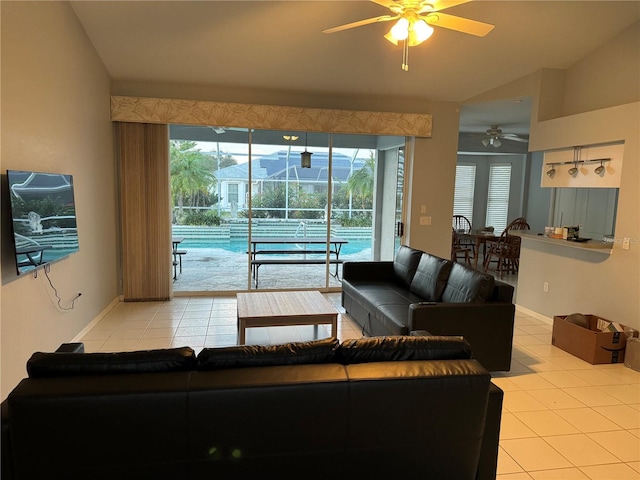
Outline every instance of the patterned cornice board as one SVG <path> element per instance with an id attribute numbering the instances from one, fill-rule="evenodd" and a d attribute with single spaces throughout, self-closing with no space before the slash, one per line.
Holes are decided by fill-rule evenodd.
<path id="1" fill-rule="evenodd" d="M 227 127 L 250 128 L 270 130 L 288 130 L 331 133 L 426 137 L 431 137 L 432 127 L 432 114 L 378 112 L 308 108 L 187 100 L 121 96 L 111 96 L 111 121 L 142 123 L 198 125 L 218 125 Z"/>

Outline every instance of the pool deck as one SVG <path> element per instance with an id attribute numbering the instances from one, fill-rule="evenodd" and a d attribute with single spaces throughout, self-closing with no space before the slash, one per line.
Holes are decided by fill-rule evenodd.
<path id="1" fill-rule="evenodd" d="M 189 293 L 213 294 L 234 291 L 245 291 L 256 288 L 254 283 L 249 287 L 250 270 L 247 254 L 243 253 L 231 252 L 221 248 L 188 248 L 179 248 L 188 252 L 182 256 L 182 274 L 178 273 L 177 277 L 173 284 L 174 294 Z M 260 289 L 322 289 L 326 287 L 325 280 L 325 267 L 321 265 L 262 265 L 259 272 Z M 343 260 L 367 260 L 371 258 L 371 249 L 366 249 L 356 253 L 339 256 Z M 340 281 L 329 275 L 329 289 L 339 289 L 341 285 Z M 342 266 L 339 266 L 339 277 L 341 278 Z M 333 264 L 330 271 L 335 272 Z"/>

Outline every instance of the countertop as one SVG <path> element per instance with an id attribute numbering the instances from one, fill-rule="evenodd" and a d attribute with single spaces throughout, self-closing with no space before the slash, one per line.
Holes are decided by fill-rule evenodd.
<path id="1" fill-rule="evenodd" d="M 521 236 L 525 240 L 529 240 L 541 242 L 549 244 L 561 246 L 569 248 L 575 248 L 583 250 L 590 250 L 598 253 L 607 254 L 611 254 L 612 250 L 612 243 L 606 243 L 600 240 L 591 240 L 583 242 L 577 242 L 564 239 L 554 238 L 528 233 L 516 231 L 513 231 L 509 234 Z"/>

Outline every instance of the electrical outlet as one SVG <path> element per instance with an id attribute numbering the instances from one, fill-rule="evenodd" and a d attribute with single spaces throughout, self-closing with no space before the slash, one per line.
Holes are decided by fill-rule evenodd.
<path id="1" fill-rule="evenodd" d="M 546 293 L 548 293 L 549 289 L 549 284 L 548 282 L 544 282 L 543 285 L 543 291 Z"/>
<path id="2" fill-rule="evenodd" d="M 630 238 L 628 237 L 624 237 L 623 240 L 622 245 L 622 249 L 627 250 L 629 250 L 630 246 Z"/>
<path id="3" fill-rule="evenodd" d="M 421 208 L 420 213 L 422 214 L 426 214 L 427 212 L 427 210 L 426 205 L 421 205 Z"/>

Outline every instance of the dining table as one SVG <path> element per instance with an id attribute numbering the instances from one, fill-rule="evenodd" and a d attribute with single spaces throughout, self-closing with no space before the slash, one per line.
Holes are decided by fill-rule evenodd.
<path id="1" fill-rule="evenodd" d="M 456 232 L 461 239 L 469 239 L 473 240 L 474 248 L 474 269 L 477 269 L 480 252 L 481 246 L 482 248 L 483 259 L 486 252 L 486 243 L 489 241 L 496 241 L 501 237 L 492 231 L 482 230 L 465 230 Z"/>

